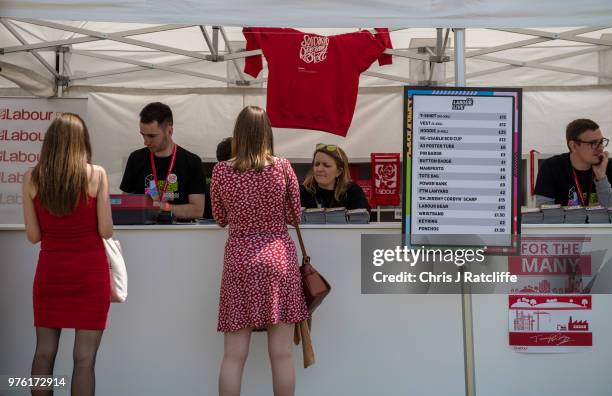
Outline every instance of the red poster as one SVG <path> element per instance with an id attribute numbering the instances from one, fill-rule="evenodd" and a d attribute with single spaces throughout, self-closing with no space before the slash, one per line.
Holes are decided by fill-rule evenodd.
<path id="1" fill-rule="evenodd" d="M 377 205 L 387 205 L 396 206 L 400 204 L 400 153 L 371 153 L 371 172 L 374 182 L 372 196 L 372 204 Z"/>
<path id="2" fill-rule="evenodd" d="M 550 295 L 521 294 L 508 296 L 509 318 L 509 345 L 515 350 L 521 352 L 573 352 L 583 350 L 589 350 L 592 345 L 592 300 L 591 295 L 578 294 L 572 295 Z"/>

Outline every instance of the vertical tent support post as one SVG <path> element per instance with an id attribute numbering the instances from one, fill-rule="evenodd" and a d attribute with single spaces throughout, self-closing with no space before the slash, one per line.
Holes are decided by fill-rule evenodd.
<path id="1" fill-rule="evenodd" d="M 63 93 L 64 88 L 63 84 L 64 68 L 64 51 L 62 47 L 58 47 L 56 50 L 56 58 L 55 56 L 56 64 L 56 70 L 60 76 L 56 78 L 57 91 L 56 96 L 59 98 L 63 97 Z"/>
<path id="2" fill-rule="evenodd" d="M 469 285 L 464 283 L 462 274 L 466 271 L 463 265 L 460 269 L 462 280 L 461 287 L 463 330 L 464 354 L 465 386 L 466 396 L 476 396 L 475 383 L 474 346 L 473 339 L 473 327 L 472 300 L 471 289 Z M 455 45 L 454 58 L 455 87 L 466 87 L 465 42 L 465 28 L 458 28 L 454 30 Z"/>

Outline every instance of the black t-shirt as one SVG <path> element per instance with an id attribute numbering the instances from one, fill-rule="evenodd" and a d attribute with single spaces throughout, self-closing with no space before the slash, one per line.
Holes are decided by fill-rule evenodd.
<path id="1" fill-rule="evenodd" d="M 201 160 L 197 155 L 190 152 L 177 145 L 176 157 L 173 169 L 168 179 L 168 184 L 166 190 L 166 196 L 169 203 L 178 204 L 184 204 L 189 203 L 188 195 L 193 194 L 204 194 L 205 190 L 203 173 Z M 146 147 L 131 153 L 128 159 L 120 188 L 124 193 L 145 194 L 145 188 L 149 187 L 154 179 L 150 159 L 150 150 Z M 162 158 L 154 156 L 158 185 L 158 191 L 160 193 L 167 175 L 172 156 Z"/>
<path id="2" fill-rule="evenodd" d="M 370 206 L 364 193 L 360 186 L 355 183 L 350 183 L 344 197 L 339 201 L 336 200 L 334 196 L 334 190 L 328 190 L 320 188 L 318 185 L 315 185 L 315 195 L 309 191 L 302 185 L 300 185 L 300 193 L 301 205 L 306 208 L 316 208 L 320 207 L 325 208 L 344 207 L 348 210 L 364 208 L 370 210 Z"/>
<path id="3" fill-rule="evenodd" d="M 569 153 L 565 153 L 546 159 L 542 164 L 539 170 L 535 190 L 535 194 L 555 199 L 555 204 L 567 205 L 571 206 L 582 205 L 574 179 Z M 586 170 L 584 171 L 576 170 L 576 175 L 579 181 L 583 196 L 584 202 L 587 202 L 587 195 L 591 192 L 588 204 L 599 204 L 594 182 L 593 180 L 594 176 L 592 170 Z M 609 161 L 606 172 L 608 180 L 612 180 L 612 162 Z"/>

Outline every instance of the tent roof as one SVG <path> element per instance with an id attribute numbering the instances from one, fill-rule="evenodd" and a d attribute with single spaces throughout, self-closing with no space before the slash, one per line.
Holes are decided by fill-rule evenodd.
<path id="1" fill-rule="evenodd" d="M 43 0 L 1 0 L 0 5 L 0 16 L 45 19 L 153 23 L 182 23 L 204 25 L 248 26 L 343 27 L 367 26 L 402 27 L 511 27 L 608 26 L 612 24 L 612 2 L 608 0 L 584 0 L 580 2 L 573 0 L 462 0 L 410 0 L 328 0 L 324 1 L 270 0 L 184 0 L 178 1 L 156 0 L 65 0 L 61 1 Z"/>

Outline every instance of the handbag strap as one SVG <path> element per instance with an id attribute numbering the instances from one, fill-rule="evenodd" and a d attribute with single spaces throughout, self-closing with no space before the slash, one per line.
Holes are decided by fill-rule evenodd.
<path id="1" fill-rule="evenodd" d="M 302 262 L 302 266 L 310 263 L 310 258 L 307 253 L 306 250 L 301 233 L 300 226 L 299 228 L 299 223 L 296 222 L 295 224 L 291 224 L 295 227 L 303 259 Z M 282 158 L 280 161 L 282 166 L 286 184 L 286 194 L 284 203 L 286 208 L 287 201 L 290 196 L 290 192 L 289 188 L 290 184 L 288 173 L 285 163 Z"/>

